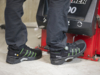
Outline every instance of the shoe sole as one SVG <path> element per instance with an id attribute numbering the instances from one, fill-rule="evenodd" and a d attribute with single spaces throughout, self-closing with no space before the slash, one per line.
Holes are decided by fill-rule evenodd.
<path id="1" fill-rule="evenodd" d="M 69 60 L 69 59 L 73 59 L 82 55 L 86 49 L 86 43 L 83 49 L 79 54 L 67 57 L 63 57 L 60 59 L 51 59 L 51 64 L 56 65 L 60 65 Z"/>
<path id="2" fill-rule="evenodd" d="M 7 58 L 6 62 L 10 64 L 15 64 L 19 63 L 23 61 L 30 61 L 39 59 L 43 56 L 41 55 L 37 57 L 26 57 L 28 58 L 23 57 L 16 59 L 15 57 L 11 56 L 7 56 Z"/>

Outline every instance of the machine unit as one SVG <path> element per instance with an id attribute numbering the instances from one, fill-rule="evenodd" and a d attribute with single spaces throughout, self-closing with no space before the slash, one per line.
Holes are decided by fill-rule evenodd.
<path id="1" fill-rule="evenodd" d="M 78 40 L 81 39 L 85 41 L 87 46 L 87 47 L 83 55 L 78 58 L 81 58 L 94 61 L 98 61 L 99 59 L 100 58 L 96 58 L 95 55 L 100 55 L 100 0 L 71 0 L 71 4 L 69 8 L 68 21 L 69 29 L 67 34 L 66 32 L 67 38 L 67 42 L 65 43 L 73 43 L 73 42 Z M 49 50 L 47 45 L 46 42 L 47 32 L 46 34 L 47 18 L 47 14 L 49 9 L 48 6 L 49 3 L 48 0 L 40 0 L 40 2 L 36 18 L 37 20 L 38 26 L 41 28 L 43 28 L 42 31 L 41 46 L 39 48 L 44 51 L 48 51 Z M 77 37 L 76 35 L 77 33 Z"/>
<path id="2" fill-rule="evenodd" d="M 81 0 L 83 1 L 77 0 L 72 0 L 71 4 L 69 8 L 68 21 L 69 28 L 68 33 L 80 34 L 81 35 L 93 36 L 95 34 L 96 26 L 97 11 L 98 0 Z M 46 29 L 47 23 L 47 14 L 49 9 L 48 4 L 49 6 L 49 1 L 47 0 L 40 0 L 40 2 L 38 10 L 37 15 L 36 17 L 39 28 L 41 28 Z"/>

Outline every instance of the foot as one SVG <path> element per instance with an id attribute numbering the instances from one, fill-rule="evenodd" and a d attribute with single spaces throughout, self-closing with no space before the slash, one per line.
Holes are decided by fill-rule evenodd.
<path id="1" fill-rule="evenodd" d="M 67 45 L 64 50 L 58 51 L 59 52 L 50 51 L 50 55 L 51 63 L 55 65 L 60 65 L 64 63 L 66 61 L 70 59 L 71 59 L 81 56 L 84 52 L 86 48 L 86 44 L 83 40 L 79 40 L 71 44 L 67 44 Z"/>
<path id="2" fill-rule="evenodd" d="M 39 49 L 32 49 L 26 46 L 25 47 L 21 49 L 16 49 L 18 50 L 10 48 L 9 46 L 8 51 L 6 62 L 10 64 L 14 64 L 19 63 L 23 61 L 26 61 L 40 59 L 42 56 L 42 51 Z"/>

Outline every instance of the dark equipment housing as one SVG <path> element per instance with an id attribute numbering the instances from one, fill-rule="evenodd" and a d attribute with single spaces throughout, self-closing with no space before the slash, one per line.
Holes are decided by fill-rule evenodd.
<path id="1" fill-rule="evenodd" d="M 87 2 L 85 3 L 76 3 L 78 2 L 74 3 L 72 2 L 70 6 L 71 8 L 75 7 L 76 9 L 76 12 L 75 10 L 75 9 L 72 9 L 72 11 L 75 11 L 74 13 L 69 12 L 68 17 L 68 22 L 69 28 L 68 33 L 78 34 L 82 35 L 93 36 L 95 34 L 96 26 L 97 16 L 97 12 L 98 0 L 84 0 Z M 49 0 L 40 0 L 39 6 L 38 9 L 36 18 L 38 26 L 40 27 L 38 28 L 46 29 L 47 23 L 47 14 L 49 9 L 48 4 L 49 6 Z"/>

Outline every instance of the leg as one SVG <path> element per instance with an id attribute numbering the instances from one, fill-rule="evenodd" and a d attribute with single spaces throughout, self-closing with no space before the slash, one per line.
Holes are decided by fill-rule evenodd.
<path id="1" fill-rule="evenodd" d="M 49 49 L 53 51 L 58 50 L 56 51 L 64 49 L 65 45 L 66 47 L 67 36 L 66 38 L 66 33 L 68 30 L 67 16 L 70 3 L 70 0 L 50 0 L 49 9 L 48 18 L 47 33 L 47 45 L 51 48 Z"/>
<path id="2" fill-rule="evenodd" d="M 15 64 L 21 62 L 25 60 L 34 60 L 38 59 L 42 57 L 42 53 L 41 50 L 37 49 L 32 49 L 26 46 L 25 44 L 27 40 L 27 31 L 26 27 L 23 23 L 21 19 L 21 18 L 23 14 L 23 4 L 25 0 L 7 0 L 7 3 L 5 11 L 5 15 L 6 29 L 6 41 L 8 45 L 8 51 L 7 58 L 6 62 L 11 64 Z"/>
<path id="3" fill-rule="evenodd" d="M 47 44 L 49 47 L 50 51 L 50 55 L 51 63 L 57 65 L 63 64 L 63 63 L 69 59 L 72 59 L 79 56 L 84 53 L 85 49 L 86 49 L 86 45 L 84 41 L 83 40 L 79 40 L 73 43 L 74 44 L 69 44 L 65 43 L 67 42 L 66 32 L 67 34 L 68 29 L 67 16 L 70 3 L 71 0 L 48 0 L 50 1 L 49 8 L 48 18 L 47 33 Z"/>
<path id="4" fill-rule="evenodd" d="M 6 8 L 5 11 L 5 15 L 6 29 L 6 41 L 8 45 L 13 45 L 11 46 L 15 45 L 19 47 L 20 46 L 26 43 L 27 39 L 27 31 L 26 27 L 22 21 L 21 18 L 23 14 L 23 4 L 25 0 L 7 0 Z"/>

